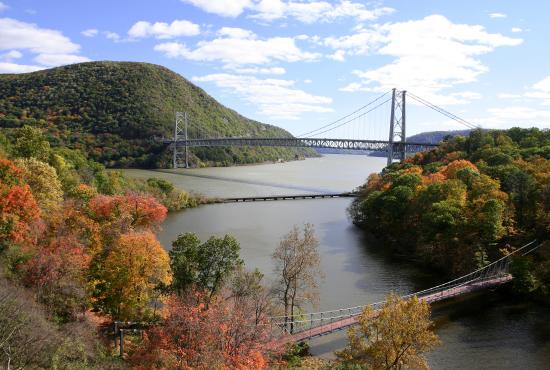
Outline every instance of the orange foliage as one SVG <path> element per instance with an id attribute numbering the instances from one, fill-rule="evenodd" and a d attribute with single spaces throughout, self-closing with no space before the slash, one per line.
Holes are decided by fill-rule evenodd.
<path id="1" fill-rule="evenodd" d="M 464 159 L 464 152 L 456 151 L 452 152 L 450 152 L 446 154 L 442 161 L 446 163 L 449 163 L 454 161 L 461 160 L 463 157 Z"/>
<path id="2" fill-rule="evenodd" d="M 446 178 L 444 174 L 440 172 L 436 172 L 438 173 L 433 173 L 426 176 L 422 176 L 422 183 L 423 185 L 427 185 L 435 183 L 440 183 L 446 180 Z"/>
<path id="3" fill-rule="evenodd" d="M 411 166 L 411 167 L 404 169 L 400 171 L 400 175 L 409 174 L 415 174 L 422 175 L 423 171 L 422 167 L 420 166 Z"/>
<path id="4" fill-rule="evenodd" d="M 55 238 L 72 237 L 84 249 L 86 253 L 92 257 L 99 253 L 102 246 L 102 242 L 99 224 L 93 220 L 84 212 L 80 208 L 76 201 L 68 201 L 63 204 L 62 210 L 51 217 L 48 231 L 48 235 L 51 239 Z"/>
<path id="5" fill-rule="evenodd" d="M 10 187 L 0 183 L 0 239 L 4 239 L 19 243 L 23 242 L 28 243 L 32 242 L 29 231 L 32 223 L 40 218 L 40 211 L 37 203 L 34 198 L 28 185 L 20 186 L 17 185 Z"/>
<path id="6" fill-rule="evenodd" d="M 449 179 L 455 178 L 458 171 L 465 168 L 469 168 L 478 173 L 480 173 L 478 169 L 474 164 L 467 160 L 455 160 L 444 167 L 438 172 L 440 172 L 447 178 L 451 178 Z"/>
<path id="7" fill-rule="evenodd" d="M 166 368 L 191 369 L 264 369 L 268 367 L 268 361 L 265 354 L 274 349 L 270 344 L 270 327 L 263 322 L 258 325 L 254 325 L 250 313 L 222 298 L 214 300 L 207 308 L 202 304 L 195 304 L 201 301 L 200 297 L 196 297 L 188 302 L 184 302 L 176 296 L 171 296 L 166 305 L 166 318 L 163 324 L 148 331 L 144 339 L 144 345 L 131 356 L 130 361 L 136 365 L 135 369 Z"/>
<path id="8" fill-rule="evenodd" d="M 93 217 L 101 223 L 105 223 L 118 224 L 121 230 L 125 231 L 136 228 L 147 229 L 158 227 L 166 217 L 167 209 L 162 205 L 152 196 L 131 193 L 121 196 L 113 196 L 99 195 L 90 200 L 89 206 Z"/>
<path id="9" fill-rule="evenodd" d="M 25 265 L 25 282 L 29 285 L 42 287 L 57 281 L 65 277 L 72 279 L 83 280 L 85 270 L 89 266 L 90 258 L 85 252 L 81 244 L 73 236 L 66 236 L 54 239 L 46 246 L 36 249 L 36 255 Z"/>

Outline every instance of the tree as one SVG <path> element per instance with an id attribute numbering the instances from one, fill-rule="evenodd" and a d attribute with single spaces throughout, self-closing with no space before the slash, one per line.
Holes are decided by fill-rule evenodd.
<path id="1" fill-rule="evenodd" d="M 240 245 L 234 237 L 230 235 L 226 235 L 222 238 L 212 236 L 205 243 L 201 244 L 197 236 L 192 233 L 180 234 L 172 244 L 172 250 L 169 252 L 171 261 L 170 264 L 174 274 L 173 288 L 180 293 L 191 287 L 207 292 L 207 301 L 220 289 L 227 278 L 235 269 L 243 263 L 239 256 Z"/>
<path id="2" fill-rule="evenodd" d="M 16 132 L 15 139 L 15 144 L 13 148 L 14 155 L 17 157 L 30 158 L 35 158 L 46 163 L 48 161 L 50 154 L 50 144 L 45 138 L 42 132 L 37 128 L 25 125 Z"/>
<path id="3" fill-rule="evenodd" d="M 33 195 L 29 186 L 24 183 L 23 178 L 23 171 L 19 168 L 11 161 L 6 159 L 0 158 L 0 251 L 8 247 L 9 243 L 24 243 L 28 244 L 35 241 L 31 232 L 31 225 L 39 220 L 40 216 L 40 210 Z"/>
<path id="4" fill-rule="evenodd" d="M 102 263 L 101 269 L 98 273 L 99 281 L 95 282 L 94 298 L 96 307 L 120 320 L 139 319 L 149 314 L 151 301 L 155 298 L 155 292 L 159 285 L 167 285 L 171 283 L 171 275 L 168 255 L 152 233 L 148 232 L 137 233 L 133 232 L 121 235 Z"/>
<path id="5" fill-rule="evenodd" d="M 17 166 L 23 170 L 23 176 L 25 181 L 30 187 L 35 198 L 38 202 L 45 215 L 50 215 L 59 208 L 63 198 L 62 184 L 59 180 L 55 169 L 49 165 L 34 158 L 27 158 L 25 159 L 20 159 L 16 161 Z"/>
<path id="6" fill-rule="evenodd" d="M 268 365 L 268 355 L 277 350 L 270 342 L 270 326 L 264 321 L 259 325 L 254 324 L 253 319 L 245 307 L 235 305 L 233 301 L 219 297 L 214 298 L 208 307 L 202 303 L 196 304 L 204 300 L 201 293 L 189 292 L 187 299 L 174 295 L 169 298 L 165 307 L 166 317 L 162 324 L 147 331 L 144 337 L 144 345 L 131 355 L 130 360 L 139 369 L 164 368 L 179 369 L 266 369 Z"/>
<path id="7" fill-rule="evenodd" d="M 429 369 L 423 354 L 439 344 L 438 336 L 432 331 L 432 323 L 429 318 L 430 314 L 429 304 L 424 301 L 420 301 L 416 296 L 409 299 L 403 299 L 394 294 L 390 294 L 382 308 L 375 311 L 371 306 L 367 306 L 358 320 L 358 326 L 351 328 L 348 332 L 348 345 L 344 350 L 336 354 L 339 359 L 347 363 L 359 365 L 374 369 Z"/>
<path id="8" fill-rule="evenodd" d="M 323 277 L 320 268 L 320 257 L 318 249 L 319 243 L 314 234 L 314 229 L 312 224 L 305 224 L 303 230 L 303 237 L 296 225 L 292 230 L 283 238 L 272 256 L 275 266 L 276 281 L 275 290 L 284 308 L 285 323 L 289 323 L 289 329 L 292 334 L 294 326 L 293 322 L 295 318 L 295 310 L 301 308 L 302 304 L 309 302 L 315 304 L 319 298 L 318 287 L 318 280 Z"/>

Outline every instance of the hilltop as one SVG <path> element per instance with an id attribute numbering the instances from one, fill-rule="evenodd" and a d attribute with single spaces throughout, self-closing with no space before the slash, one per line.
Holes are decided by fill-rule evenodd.
<path id="1" fill-rule="evenodd" d="M 204 91 L 173 71 L 161 66 L 145 63 L 104 61 L 83 63 L 23 74 L 0 75 L 0 126 L 9 137 L 12 129 L 28 125 L 43 128 L 52 146 L 63 146 L 82 150 L 92 159 L 111 167 L 168 167 L 170 156 L 164 146 L 155 141 L 155 137 L 170 137 L 173 133 L 174 111 L 187 111 L 194 122 L 201 122 L 201 131 L 207 134 L 217 134 L 223 136 L 243 136 L 286 137 L 292 134 L 276 126 L 264 124 L 247 118 L 219 103 Z M 215 148 L 211 149 L 193 149 L 190 161 L 195 165 L 226 165 L 267 161 L 282 159 L 293 159 L 298 155 L 316 155 L 312 150 L 275 148 Z M 190 125 L 189 132 L 191 136 L 197 134 L 197 126 Z"/>
<path id="2" fill-rule="evenodd" d="M 468 129 L 463 130 L 439 131 L 424 132 L 414 135 L 407 138 L 408 141 L 415 142 L 425 143 L 436 144 L 444 140 L 445 138 L 450 137 L 463 136 L 467 138 L 472 130 Z"/>

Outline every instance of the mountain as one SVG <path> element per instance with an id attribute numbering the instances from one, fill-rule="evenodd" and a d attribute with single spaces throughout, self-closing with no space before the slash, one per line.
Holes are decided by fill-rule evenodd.
<path id="1" fill-rule="evenodd" d="M 17 128 L 27 124 L 44 128 L 52 145 L 81 149 L 92 159 L 101 162 L 110 167 L 165 167 L 169 165 L 170 152 L 154 138 L 173 136 L 175 111 L 186 111 L 189 115 L 189 135 L 196 138 L 199 132 L 204 135 L 237 136 L 290 137 L 290 133 L 280 128 L 251 120 L 220 104 L 203 90 L 179 75 L 161 66 L 145 63 L 104 61 L 77 64 L 24 74 L 11 74 L 0 75 L 0 128 L 8 136 Z M 229 165 L 237 163 L 249 163 L 316 155 L 313 150 L 305 149 L 257 148 L 198 148 L 191 151 L 191 163 L 195 165 Z"/>
<path id="2" fill-rule="evenodd" d="M 413 142 L 424 143 L 436 144 L 443 140 L 444 138 L 448 137 L 463 136 L 468 137 L 472 130 L 468 129 L 463 130 L 443 131 L 438 131 L 424 132 L 408 137 L 407 141 Z"/>

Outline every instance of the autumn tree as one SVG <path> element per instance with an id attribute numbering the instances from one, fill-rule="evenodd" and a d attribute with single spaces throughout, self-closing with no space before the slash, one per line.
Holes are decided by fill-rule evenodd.
<path id="1" fill-rule="evenodd" d="M 130 360 L 139 369 L 162 368 L 189 369 L 264 369 L 268 367 L 268 355 L 278 350 L 270 341 L 270 326 L 263 321 L 261 326 L 254 324 L 254 318 L 247 312 L 247 307 L 236 305 L 234 301 L 223 296 L 215 297 L 208 306 L 200 302 L 205 300 L 199 296 L 204 293 L 189 292 L 185 298 L 174 296 L 170 297 L 165 306 L 166 316 L 163 324 L 148 330 L 144 336 L 144 345 L 131 355 Z"/>
<path id="2" fill-rule="evenodd" d="M 18 159 L 15 164 L 23 170 L 23 176 L 25 181 L 31 188 L 33 194 L 42 209 L 46 215 L 50 215 L 59 208 L 63 199 L 63 192 L 61 183 L 59 180 L 55 169 L 48 164 L 40 161 L 34 158 Z"/>
<path id="3" fill-rule="evenodd" d="M 428 365 L 423 355 L 439 344 L 439 339 L 432 329 L 429 304 L 414 297 L 407 299 L 403 299 L 394 294 L 390 294 L 382 308 L 375 311 L 371 306 L 367 306 L 358 320 L 358 325 L 351 328 L 348 332 L 348 345 L 343 351 L 337 352 L 337 356 L 342 362 L 364 366 L 373 370 L 384 369 L 428 369 Z"/>
<path id="4" fill-rule="evenodd" d="M 50 145 L 41 131 L 37 128 L 26 125 L 16 131 L 15 138 L 15 143 L 13 147 L 13 153 L 16 157 L 29 158 L 35 158 L 46 163 L 48 161 L 50 154 Z"/>
<path id="5" fill-rule="evenodd" d="M 10 243 L 30 243 L 34 241 L 31 231 L 31 225 L 38 221 L 40 217 L 40 210 L 30 188 L 23 180 L 23 171 L 15 165 L 15 163 L 6 159 L 0 158 L 0 250 L 7 248 Z"/>
<path id="6" fill-rule="evenodd" d="M 239 266 L 243 263 L 239 256 L 240 245 L 234 237 L 230 235 L 226 235 L 222 238 L 213 236 L 203 243 L 200 240 L 194 233 L 185 233 L 180 235 L 172 244 L 172 250 L 169 252 L 170 256 L 170 264 L 174 275 L 173 288 L 181 294 L 188 288 L 193 287 L 201 291 L 205 291 L 207 299 L 210 299 L 222 286 L 230 274 Z"/>
<path id="7" fill-rule="evenodd" d="M 284 309 L 285 323 L 289 323 L 289 330 L 292 334 L 294 327 L 293 323 L 296 314 L 296 310 L 302 308 L 303 304 L 308 303 L 316 303 L 319 297 L 318 286 L 318 281 L 323 277 L 320 267 L 320 257 L 318 249 L 319 243 L 314 234 L 314 229 L 312 224 L 305 224 L 302 233 L 296 225 L 281 241 L 272 256 L 274 262 L 276 279 L 275 290 L 280 301 Z"/>
<path id="8" fill-rule="evenodd" d="M 151 232 L 133 232 L 126 234 L 122 234 L 111 248 L 102 264 L 94 285 L 94 294 L 95 306 L 104 312 L 110 314 L 116 319 L 124 320 L 141 318 L 149 314 L 152 300 L 156 297 L 156 289 L 161 285 L 169 285 L 172 279 L 170 269 L 168 255 Z"/>

